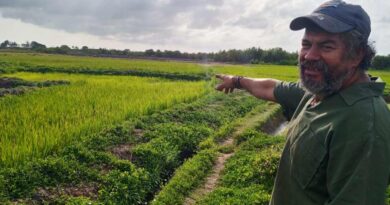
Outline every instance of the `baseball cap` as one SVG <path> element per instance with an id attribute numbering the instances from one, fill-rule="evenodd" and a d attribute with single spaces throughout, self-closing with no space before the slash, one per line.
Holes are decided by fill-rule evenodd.
<path id="1" fill-rule="evenodd" d="M 324 30 L 330 33 L 341 33 L 353 30 L 354 29 L 360 33 L 367 40 L 371 31 L 370 18 L 361 6 L 357 5 L 349 4 L 341 0 L 332 0 L 322 4 L 310 14 L 308 15 L 295 18 L 290 24 L 290 30 L 298 30 L 309 27 L 310 25 L 314 24 L 318 26 Z"/>

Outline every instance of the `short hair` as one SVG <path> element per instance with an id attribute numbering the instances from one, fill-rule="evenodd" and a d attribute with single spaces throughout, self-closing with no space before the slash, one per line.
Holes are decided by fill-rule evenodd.
<path id="1" fill-rule="evenodd" d="M 368 39 L 364 38 L 362 34 L 356 30 L 353 30 L 340 34 L 341 39 L 344 43 L 346 47 L 346 52 L 345 57 L 349 59 L 352 59 L 358 56 L 360 52 L 363 52 L 363 57 L 361 61 L 358 66 L 358 68 L 364 71 L 368 70 L 376 53 L 375 46 L 374 48 L 373 42 L 369 41 Z"/>

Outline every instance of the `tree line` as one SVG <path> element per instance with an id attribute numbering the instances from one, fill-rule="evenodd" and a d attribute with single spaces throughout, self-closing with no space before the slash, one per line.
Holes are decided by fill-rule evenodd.
<path id="1" fill-rule="evenodd" d="M 222 51 L 205 53 L 205 52 L 192 53 L 167 50 L 160 50 L 148 49 L 144 51 L 132 51 L 128 49 L 121 50 L 115 49 L 97 48 L 99 49 L 89 48 L 86 46 L 79 47 L 75 46 L 62 45 L 57 47 L 47 47 L 46 45 L 33 41 L 20 44 L 7 40 L 6 40 L 0 44 L 0 49 L 5 49 L 28 50 L 45 53 L 88 56 L 127 58 L 144 58 L 167 59 L 173 59 L 194 61 L 211 62 L 237 63 L 244 64 L 268 64 L 291 65 L 297 65 L 297 60 L 298 56 L 297 52 L 288 52 L 280 48 L 263 49 L 259 47 L 254 47 L 241 50 L 237 49 L 223 50 Z M 384 56 L 379 55 L 374 58 L 372 65 L 372 69 L 383 70 L 390 70 L 390 55 Z"/>

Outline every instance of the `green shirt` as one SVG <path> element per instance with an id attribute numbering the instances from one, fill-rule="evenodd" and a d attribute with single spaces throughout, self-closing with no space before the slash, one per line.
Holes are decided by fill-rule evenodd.
<path id="1" fill-rule="evenodd" d="M 390 112 L 385 102 L 381 96 L 384 90 L 385 82 L 372 82 L 355 84 L 323 100 L 314 106 L 310 106 L 313 95 L 304 92 L 298 84 L 282 82 L 277 85 L 274 92 L 275 97 L 282 107 L 286 116 L 291 119 L 285 147 L 283 151 L 270 204 L 275 205 L 342 205 L 346 204 L 361 205 L 385 205 L 385 194 L 390 175 Z"/>

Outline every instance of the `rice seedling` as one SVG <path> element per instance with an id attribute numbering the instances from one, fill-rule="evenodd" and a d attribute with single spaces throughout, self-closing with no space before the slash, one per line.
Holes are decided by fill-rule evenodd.
<path id="1" fill-rule="evenodd" d="M 58 80 L 67 80 L 71 84 L 42 88 L 25 94 L 21 96 L 6 96 L 0 99 L 0 128 L 1 132 L 0 143 L 0 164 L 9 165 L 31 158 L 45 155 L 53 150 L 60 148 L 63 144 L 87 135 L 98 132 L 109 125 L 131 118 L 150 113 L 154 111 L 168 107 L 178 102 L 191 100 L 204 94 L 206 90 L 204 81 L 193 82 L 171 81 L 154 78 L 145 78 L 122 76 L 97 76 L 58 74 L 19 73 L 7 76 L 33 81 Z"/>

